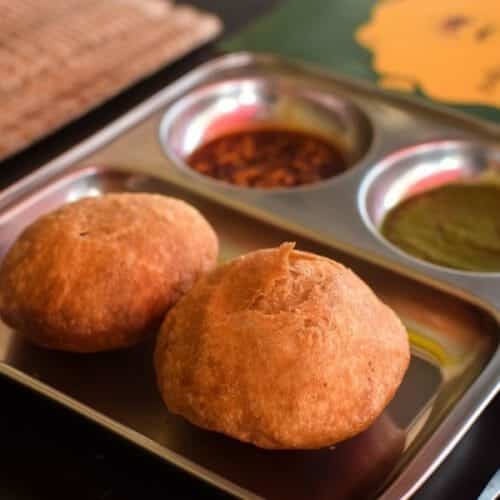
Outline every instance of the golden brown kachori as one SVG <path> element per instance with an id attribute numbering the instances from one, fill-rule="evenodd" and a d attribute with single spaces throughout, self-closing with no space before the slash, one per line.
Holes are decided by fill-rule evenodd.
<path id="1" fill-rule="evenodd" d="M 167 315 L 157 341 L 155 361 L 159 389 L 168 408 L 195 424 L 265 448 L 319 448 L 344 440 L 366 429 L 381 413 L 393 397 L 404 376 L 410 357 L 408 337 L 404 327 L 393 311 L 379 300 L 368 286 L 350 270 L 330 259 L 294 250 L 294 244 L 284 244 L 278 248 L 261 250 L 237 258 L 200 279 Z"/>
<path id="2" fill-rule="evenodd" d="M 81 199 L 39 218 L 24 231 L 8 252 L 0 269 L 0 315 L 4 321 L 37 344 L 48 348 L 81 352 L 94 352 L 127 347 L 143 340 L 150 331 L 158 327 L 166 312 L 193 284 L 200 276 L 215 267 L 218 250 L 217 237 L 210 225 L 197 210 L 181 200 L 152 194 L 128 193 Z"/>

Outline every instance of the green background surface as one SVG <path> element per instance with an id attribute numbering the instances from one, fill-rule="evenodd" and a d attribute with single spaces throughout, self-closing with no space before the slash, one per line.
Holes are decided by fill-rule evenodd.
<path id="1" fill-rule="evenodd" d="M 220 46 L 227 51 L 239 51 L 244 50 L 273 53 L 317 64 L 349 77 L 376 83 L 378 78 L 371 65 L 372 57 L 371 53 L 355 42 L 354 35 L 358 27 L 369 20 L 371 11 L 377 1 L 371 0 L 285 0 L 271 13 L 224 42 Z M 473 114 L 478 117 L 495 121 L 500 123 L 500 109 L 485 106 L 455 105 L 450 107 L 456 110 Z M 411 94 L 425 100 L 432 101 L 418 91 Z"/>

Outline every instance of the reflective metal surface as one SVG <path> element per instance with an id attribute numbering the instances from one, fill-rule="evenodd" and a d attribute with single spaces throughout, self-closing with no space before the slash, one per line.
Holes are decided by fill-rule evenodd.
<path id="1" fill-rule="evenodd" d="M 359 191 L 360 212 L 367 225 L 375 235 L 379 235 L 379 228 L 388 211 L 407 198 L 454 181 L 474 182 L 494 175 L 497 183 L 500 178 L 500 148 L 488 147 L 477 142 L 463 141 L 441 141 L 416 145 L 397 152 L 384 159 L 365 176 Z M 465 276 L 475 275 L 479 278 L 500 278 L 500 273 L 467 272 L 421 262 L 422 265 Z M 380 236 L 381 241 L 391 247 L 393 251 L 403 253 L 388 242 Z M 406 254 L 407 259 L 415 258 Z"/>
<path id="2" fill-rule="evenodd" d="M 266 125 L 280 126 L 309 132 L 323 137 L 339 146 L 350 166 L 354 165 L 364 156 L 371 142 L 372 132 L 368 118 L 351 102 L 334 94 L 302 86 L 293 81 L 259 78 L 246 78 L 217 82 L 204 86 L 185 96 L 168 109 L 160 124 L 160 140 L 168 157 L 178 166 L 193 174 L 202 182 L 218 182 L 197 173 L 185 165 L 186 158 L 199 146 L 228 132 Z"/>
<path id="3" fill-rule="evenodd" d="M 477 500 L 498 500 L 500 497 L 500 468 L 490 480 L 485 488 Z"/>
<path id="4" fill-rule="evenodd" d="M 449 452 L 500 387 L 500 352 L 499 347 L 500 281 L 494 278 L 466 277 L 423 265 L 393 250 L 366 225 L 369 216 L 376 224 L 376 213 L 364 202 L 387 158 L 415 145 L 437 141 L 466 141 L 474 151 L 485 151 L 500 138 L 500 129 L 386 94 L 370 88 L 275 58 L 242 54 L 220 58 L 195 70 L 85 142 L 0 194 L 0 252 L 4 252 L 23 226 L 42 213 L 79 197 L 113 191 L 153 191 L 178 196 L 197 206 L 214 225 L 221 239 L 222 260 L 258 248 L 275 245 L 285 240 L 297 240 L 298 247 L 334 257 L 352 267 L 403 318 L 411 334 L 413 358 L 407 377 L 390 407 L 369 431 L 334 448 L 315 452 L 267 452 L 195 428 L 165 411 L 153 385 L 150 344 L 129 351 L 92 356 L 80 356 L 42 351 L 26 344 L 2 325 L 0 331 L 0 372 L 70 407 L 145 448 L 236 495 L 299 498 L 383 497 L 388 499 L 408 497 Z M 345 174 L 307 188 L 265 192 L 202 181 L 165 153 L 160 123 L 180 99 L 217 82 L 247 80 L 273 82 L 272 89 L 293 85 L 310 93 L 331 95 L 336 102 L 348 103 L 370 122 L 368 129 L 350 117 L 351 137 L 370 137 L 369 145 Z"/>
<path id="5" fill-rule="evenodd" d="M 266 451 L 196 428 L 167 412 L 156 390 L 152 365 L 153 338 L 146 344 L 130 350 L 89 356 L 47 351 L 31 346 L 2 324 L 0 332 L 0 361 L 66 395 L 120 424 L 157 444 L 167 451 L 176 453 L 207 470 L 197 472 L 211 476 L 211 471 L 256 494 L 272 498 L 317 498 L 373 495 L 411 458 L 447 413 L 446 409 L 456 401 L 483 370 L 495 347 L 494 322 L 489 316 L 466 303 L 346 255 L 297 237 L 286 232 L 246 218 L 148 175 L 110 169 L 91 168 L 76 171 L 40 189 L 2 214 L 0 234 L 0 252 L 4 252 L 23 227 L 40 214 L 81 197 L 116 191 L 158 192 L 181 198 L 198 207 L 215 227 L 221 240 L 221 261 L 255 249 L 274 246 L 286 240 L 297 240 L 298 247 L 330 256 L 349 265 L 374 287 L 379 296 L 395 309 L 408 327 L 412 341 L 413 356 L 409 371 L 396 397 L 384 414 L 367 432 L 332 449 L 300 452 L 280 452 Z M 166 457 L 175 461 L 175 457 L 167 453 Z"/>

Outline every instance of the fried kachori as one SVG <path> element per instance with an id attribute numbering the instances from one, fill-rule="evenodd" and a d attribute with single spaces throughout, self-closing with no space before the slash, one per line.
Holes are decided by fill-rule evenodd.
<path id="1" fill-rule="evenodd" d="M 0 315 L 5 322 L 37 344 L 48 348 L 80 352 L 94 352 L 122 348 L 136 344 L 159 326 L 166 312 L 197 279 L 215 266 L 218 250 L 217 237 L 210 225 L 196 209 L 181 200 L 153 194 L 128 193 L 81 199 L 39 218 L 25 230 L 9 250 L 0 268 Z"/>
<path id="2" fill-rule="evenodd" d="M 393 311 L 379 300 L 369 287 L 354 273 L 337 262 L 321 256 L 294 250 L 294 244 L 283 244 L 279 248 L 260 250 L 237 258 L 200 279 L 168 314 L 162 326 L 155 351 L 155 364 L 159 389 L 168 409 L 197 425 L 266 448 L 320 448 L 344 440 L 366 429 L 381 413 L 393 397 L 408 367 L 410 356 L 408 336 L 401 322 Z"/>

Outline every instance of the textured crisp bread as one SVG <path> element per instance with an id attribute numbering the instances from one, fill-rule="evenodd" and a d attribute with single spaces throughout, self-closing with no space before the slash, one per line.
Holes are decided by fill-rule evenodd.
<path id="1" fill-rule="evenodd" d="M 157 342 L 155 360 L 158 384 L 167 408 L 195 424 L 265 448 L 320 448 L 348 438 L 367 428 L 382 412 L 394 395 L 408 367 L 410 356 L 407 332 L 395 313 L 378 299 L 369 287 L 350 270 L 331 260 L 311 254 L 293 250 L 293 245 L 287 244 L 275 249 L 257 251 L 234 260 L 201 279 L 177 304 L 167 316 Z"/>
<path id="2" fill-rule="evenodd" d="M 136 344 L 158 328 L 167 311 L 193 284 L 199 277 L 215 267 L 218 250 L 218 241 L 213 229 L 197 210 L 180 200 L 152 194 L 111 194 L 100 197 L 83 199 L 42 217 L 27 228 L 10 249 L 0 267 L 0 315 L 4 321 L 37 344 L 48 348 L 80 352 L 94 352 L 121 348 Z"/>
<path id="3" fill-rule="evenodd" d="M 218 18 L 184 5 L 177 6 L 167 0 L 0 0 L 0 96 L 2 107 L 0 122 L 0 159 L 8 156 L 87 111 L 131 84 L 215 37 L 222 29 Z"/>

